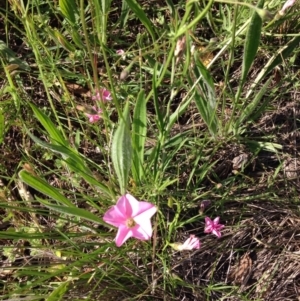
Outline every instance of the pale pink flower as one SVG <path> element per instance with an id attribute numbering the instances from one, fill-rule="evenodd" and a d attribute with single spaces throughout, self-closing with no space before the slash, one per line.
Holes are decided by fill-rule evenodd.
<path id="1" fill-rule="evenodd" d="M 209 217 L 205 217 L 205 227 L 204 232 L 207 233 L 211 233 L 217 236 L 218 238 L 221 237 L 221 233 L 220 231 L 223 227 L 224 229 L 224 225 L 220 224 L 219 223 L 220 218 L 218 217 L 217 217 L 213 220 L 212 221 Z"/>
<path id="2" fill-rule="evenodd" d="M 95 91 L 97 93 L 91 98 L 94 100 L 105 102 L 112 100 L 111 94 L 108 90 L 104 88 L 100 88 Z"/>
<path id="3" fill-rule="evenodd" d="M 290 7 L 291 7 L 295 4 L 296 0 L 287 0 L 280 11 L 279 12 L 280 15 L 284 15 L 285 14 L 285 10 L 289 8 Z"/>
<path id="4" fill-rule="evenodd" d="M 190 235 L 190 236 L 183 244 L 179 243 L 172 243 L 169 245 L 175 249 L 175 250 L 179 251 L 188 250 L 199 249 L 201 245 L 200 240 L 194 235 Z"/>
<path id="5" fill-rule="evenodd" d="M 125 51 L 121 49 L 117 50 L 116 49 L 116 53 L 121 56 L 123 60 L 126 58 Z"/>
<path id="6" fill-rule="evenodd" d="M 152 235 L 152 227 L 150 219 L 156 213 L 157 209 L 154 205 L 148 202 L 136 200 L 131 194 L 127 194 L 120 197 L 116 204 L 106 212 L 103 218 L 105 222 L 118 228 L 118 230 L 115 241 L 117 246 L 120 247 L 125 241 L 131 237 L 141 240 L 149 240 Z"/>
<path id="7" fill-rule="evenodd" d="M 96 107 L 97 106 L 93 106 L 92 109 L 94 109 L 90 112 L 89 113 L 87 112 L 83 113 L 89 118 L 89 122 L 94 123 L 95 123 L 100 120 L 100 119 L 102 115 L 102 111 L 101 109 Z"/>

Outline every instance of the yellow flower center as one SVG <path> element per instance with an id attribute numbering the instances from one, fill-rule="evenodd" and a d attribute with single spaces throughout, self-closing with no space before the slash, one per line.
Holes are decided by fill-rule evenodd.
<path id="1" fill-rule="evenodd" d="M 136 224 L 134 220 L 132 219 L 134 218 L 129 218 L 128 220 L 127 218 L 126 225 L 128 228 L 133 228 Z"/>

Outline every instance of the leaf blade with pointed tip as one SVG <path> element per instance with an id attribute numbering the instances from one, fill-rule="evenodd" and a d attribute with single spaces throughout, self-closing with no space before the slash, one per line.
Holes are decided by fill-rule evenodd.
<path id="1" fill-rule="evenodd" d="M 22 181 L 36 190 L 51 198 L 55 200 L 59 203 L 69 207 L 74 207 L 74 205 L 64 196 L 55 188 L 48 184 L 47 182 L 40 178 L 35 176 L 24 170 L 19 171 L 19 175 Z"/>
<path id="2" fill-rule="evenodd" d="M 262 20 L 260 15 L 255 11 L 254 11 L 249 25 L 245 41 L 244 47 L 244 51 L 242 67 L 241 84 L 241 86 L 243 86 L 246 80 L 246 78 L 254 60 L 260 43 L 261 32 L 262 26 Z M 260 0 L 257 6 L 258 8 L 262 8 L 264 4 L 264 0 Z"/>
<path id="3" fill-rule="evenodd" d="M 127 3 L 130 8 L 135 14 L 146 28 L 150 34 L 153 40 L 154 41 L 155 41 L 155 37 L 156 35 L 153 29 L 154 27 L 154 26 L 151 21 L 150 21 L 141 7 L 135 0 L 126 0 Z"/>
<path id="4" fill-rule="evenodd" d="M 127 101 L 123 112 L 123 116 L 120 116 L 120 119 L 118 127 L 114 134 L 113 139 L 111 153 L 112 160 L 115 171 L 119 182 L 121 194 L 125 194 L 128 181 L 129 173 L 131 167 L 132 151 L 132 143 L 130 129 L 129 103 Z"/>
<path id="5" fill-rule="evenodd" d="M 137 101 L 135 107 L 132 126 L 132 142 L 134 154 L 133 159 L 132 171 L 134 179 L 137 183 L 137 181 L 141 182 L 144 172 L 143 166 L 144 162 L 144 147 L 146 138 L 147 128 L 147 119 L 146 104 L 146 100 L 144 90 L 141 90 L 137 97 Z"/>

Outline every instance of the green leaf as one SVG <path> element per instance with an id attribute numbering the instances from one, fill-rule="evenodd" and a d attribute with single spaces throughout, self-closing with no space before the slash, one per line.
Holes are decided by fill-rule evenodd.
<path id="1" fill-rule="evenodd" d="M 47 116 L 33 104 L 31 103 L 29 103 L 29 104 L 33 111 L 36 117 L 43 126 L 47 132 L 50 136 L 51 139 L 54 143 L 63 145 L 67 147 L 69 146 L 69 144 L 65 139 L 61 133 L 57 128 L 52 122 L 50 118 Z"/>
<path id="2" fill-rule="evenodd" d="M 19 171 L 19 176 L 22 181 L 36 190 L 64 205 L 70 207 L 74 207 L 74 205 L 55 188 L 48 184 L 47 182 L 36 176 L 34 176 L 30 173 L 24 170 Z"/>
<path id="3" fill-rule="evenodd" d="M 194 99 L 197 107 L 200 113 L 210 132 L 214 136 L 216 136 L 218 129 L 218 120 L 216 114 L 216 99 L 213 79 L 212 78 L 209 72 L 199 59 L 196 51 L 194 56 L 195 60 L 195 64 L 193 70 L 193 77 L 189 79 L 191 86 L 194 86 L 195 91 L 194 95 Z"/>
<path id="4" fill-rule="evenodd" d="M 18 58 L 16 53 L 9 48 L 7 46 L 1 39 L 0 42 L 0 58 L 4 59 L 3 60 L 11 65 L 18 65 L 21 69 L 29 71 L 31 69 L 27 63 Z"/>
<path id="5" fill-rule="evenodd" d="M 125 194 L 128 181 L 129 172 L 131 167 L 132 149 L 132 145 L 130 129 L 129 102 L 127 102 L 124 109 L 123 116 L 119 116 L 120 119 L 118 127 L 115 133 L 113 138 L 111 154 L 112 160 L 116 174 L 119 182 L 121 194 Z"/>
<path id="6" fill-rule="evenodd" d="M 122 0 L 122 2 L 121 15 L 119 20 L 120 28 L 125 28 L 129 14 L 129 7 L 127 3 L 126 4 L 126 0 Z"/>
<path id="7" fill-rule="evenodd" d="M 276 153 L 278 153 L 278 151 L 283 149 L 282 145 L 275 143 L 268 142 L 262 141 L 245 140 L 245 142 L 246 144 L 253 153 L 257 153 L 261 150 L 263 149 L 264 150 Z"/>
<path id="8" fill-rule="evenodd" d="M 244 121 L 249 119 L 249 118 L 254 111 L 255 110 L 256 110 L 260 101 L 265 94 L 266 91 L 269 86 L 270 83 L 273 78 L 270 78 L 263 86 L 260 90 L 256 95 L 254 99 L 247 105 L 245 109 L 241 110 L 241 114 L 239 118 L 236 123 L 236 128 L 239 128 Z"/>
<path id="9" fill-rule="evenodd" d="M 144 90 L 141 90 L 137 98 L 137 101 L 135 107 L 132 126 L 132 142 L 134 154 L 133 159 L 133 164 L 132 168 L 134 180 L 141 182 L 144 172 L 143 166 L 144 162 L 144 147 L 146 138 L 147 128 L 147 121 L 146 102 Z"/>
<path id="10" fill-rule="evenodd" d="M 139 4 L 134 0 L 126 0 L 127 3 L 130 8 L 135 14 L 146 28 L 150 34 L 154 43 L 155 39 L 155 34 L 154 29 L 153 31 L 154 26 L 150 20 L 148 18 L 144 12 Z"/>
<path id="11" fill-rule="evenodd" d="M 56 39 L 61 46 L 68 51 L 73 53 L 74 51 L 75 53 L 76 48 L 56 29 L 55 30 L 54 28 L 53 33 Z"/>
<path id="12" fill-rule="evenodd" d="M 109 10 L 109 9 L 111 5 L 112 0 L 101 0 L 101 10 L 103 14 L 108 14 Z"/>
<path id="13" fill-rule="evenodd" d="M 169 132 L 170 132 L 174 124 L 183 113 L 187 111 L 186 110 L 189 105 L 193 99 L 191 96 L 189 99 L 184 102 L 184 103 L 179 105 L 176 109 L 175 112 L 172 113 L 168 121 L 168 123 L 166 127 L 166 131 Z"/>
<path id="14" fill-rule="evenodd" d="M 255 58 L 258 48 L 260 41 L 262 24 L 262 20 L 258 13 L 254 11 L 250 22 L 245 41 L 244 48 L 244 52 L 242 68 L 241 83 L 240 85 L 243 86 L 244 84 L 250 68 Z M 262 8 L 264 4 L 264 0 L 260 0 L 257 6 L 258 8 Z"/>
<path id="15" fill-rule="evenodd" d="M 296 36 L 290 41 L 285 45 L 279 49 L 277 53 L 270 59 L 265 68 L 265 74 L 267 74 L 274 69 L 277 65 L 281 64 L 284 60 L 288 58 L 294 50 L 295 48 L 299 47 L 300 39 L 300 35 Z"/>
<path id="16" fill-rule="evenodd" d="M 59 145 L 50 144 L 43 141 L 33 135 L 28 131 L 28 134 L 34 142 L 43 147 L 48 149 L 53 152 L 60 154 L 70 169 L 72 171 L 79 175 L 84 179 L 90 184 L 99 188 L 103 192 L 110 196 L 111 196 L 110 190 L 106 186 L 99 182 L 93 177 L 91 172 L 84 162 L 83 158 L 76 152 L 72 149 Z"/>
<path id="17" fill-rule="evenodd" d="M 46 301 L 60 301 L 64 297 L 66 292 L 67 292 L 67 288 L 69 284 L 69 282 L 62 282 L 59 286 L 54 289 L 51 293 L 45 300 Z"/>
<path id="18" fill-rule="evenodd" d="M 258 75 L 255 80 L 253 84 L 247 93 L 246 98 L 248 98 L 255 88 L 258 83 L 271 71 L 278 65 L 280 64 L 289 57 L 294 50 L 295 48 L 299 47 L 300 39 L 300 35 L 296 36 L 285 45 L 280 48 L 269 60 L 265 66 Z"/>
<path id="19" fill-rule="evenodd" d="M 61 206 L 52 204 L 45 200 L 43 200 L 39 198 L 37 198 L 37 200 L 47 207 L 57 212 L 70 215 L 73 216 L 99 224 L 107 226 L 107 224 L 101 219 L 92 213 L 86 210 L 80 208 L 74 207 Z"/>
<path id="20" fill-rule="evenodd" d="M 0 145 L 3 141 L 5 132 L 5 124 L 3 112 L 0 108 Z"/>
<path id="21" fill-rule="evenodd" d="M 160 132 L 162 132 L 164 129 L 164 120 L 161 107 L 160 108 L 160 103 L 158 99 L 157 88 L 156 84 L 157 72 L 158 64 L 154 64 L 153 70 L 152 83 L 153 99 L 156 115 L 157 121 L 157 125 Z"/>
<path id="22" fill-rule="evenodd" d="M 74 25 L 76 24 L 76 15 L 79 16 L 79 14 L 76 2 L 73 0 L 59 0 L 59 6 L 61 10 L 62 13 L 71 24 Z"/>

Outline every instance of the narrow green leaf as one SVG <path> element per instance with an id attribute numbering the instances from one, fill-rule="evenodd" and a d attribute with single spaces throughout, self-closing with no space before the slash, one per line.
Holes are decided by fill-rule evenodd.
<path id="1" fill-rule="evenodd" d="M 45 300 L 48 301 L 58 301 L 62 300 L 65 295 L 66 291 L 67 293 L 67 288 L 69 284 L 69 282 L 61 282 L 59 286 L 54 289 L 51 293 Z"/>
<path id="2" fill-rule="evenodd" d="M 257 153 L 261 150 L 263 149 L 264 150 L 276 153 L 283 148 L 282 145 L 275 143 L 260 141 L 246 140 L 245 142 L 246 144 L 253 153 Z"/>
<path id="3" fill-rule="evenodd" d="M 166 131 L 169 132 L 173 126 L 174 124 L 183 113 L 186 112 L 187 107 L 188 107 L 191 102 L 193 98 L 191 96 L 189 99 L 182 104 L 181 104 L 176 108 L 175 112 L 172 113 L 168 121 L 168 123 L 166 127 Z"/>
<path id="4" fill-rule="evenodd" d="M 144 161 L 144 147 L 146 138 L 147 128 L 147 121 L 146 102 L 144 90 L 141 90 L 137 98 L 137 101 L 135 107 L 132 126 L 132 142 L 134 154 L 133 159 L 133 168 L 132 168 L 134 180 L 140 182 L 142 179 L 144 171 L 143 167 Z"/>
<path id="5" fill-rule="evenodd" d="M 74 207 L 74 205 L 55 188 L 50 185 L 45 181 L 40 178 L 37 177 L 24 170 L 19 171 L 19 176 L 23 182 L 30 186 L 36 190 L 64 205 L 70 207 Z"/>
<path id="6" fill-rule="evenodd" d="M 155 35 L 156 37 L 154 30 L 153 31 L 154 26 L 150 20 L 148 18 L 139 4 L 134 0 L 126 0 L 127 3 L 130 8 L 135 14 L 146 28 L 150 34 L 154 42 L 155 40 Z"/>
<path id="7" fill-rule="evenodd" d="M 254 99 L 246 106 L 246 108 L 241 111 L 241 114 L 239 118 L 236 123 L 236 126 L 237 128 L 241 126 L 241 125 L 244 121 L 249 119 L 250 115 L 256 110 L 260 101 L 265 94 L 266 91 L 270 83 L 273 78 L 270 78 L 263 86 L 260 90 L 256 95 Z"/>
<path id="8" fill-rule="evenodd" d="M 64 138 L 60 131 L 57 128 L 52 122 L 50 118 L 44 114 L 41 110 L 37 108 L 34 104 L 30 103 L 29 104 L 33 111 L 36 117 L 43 126 L 49 135 L 53 143 L 58 143 L 67 147 L 69 144 Z"/>
<path id="9" fill-rule="evenodd" d="M 285 45 L 279 49 L 275 56 L 273 56 L 267 64 L 265 70 L 265 74 L 267 74 L 271 71 L 278 65 L 280 64 L 291 55 L 295 48 L 299 47 L 300 39 L 300 35 L 296 36 L 290 41 Z"/>
<path id="10" fill-rule="evenodd" d="M 112 0 L 101 0 L 101 10 L 103 14 L 108 14 L 109 10 L 109 9 L 111 5 Z"/>
<path id="11" fill-rule="evenodd" d="M 251 66 L 255 58 L 258 48 L 260 41 L 262 24 L 262 20 L 258 13 L 254 11 L 249 25 L 245 41 L 244 48 L 244 52 L 242 68 L 241 82 L 241 86 L 243 86 Z M 258 8 L 262 8 L 264 4 L 264 0 L 260 0 L 257 6 Z"/>
<path id="12" fill-rule="evenodd" d="M 128 181 L 129 172 L 131 167 L 132 151 L 132 145 L 130 129 L 129 102 L 127 102 L 124 109 L 123 116 L 119 116 L 120 119 L 118 127 L 115 133 L 113 138 L 111 154 L 112 160 L 117 177 L 119 182 L 121 194 L 125 194 Z"/>
<path id="13" fill-rule="evenodd" d="M 5 132 L 5 125 L 3 112 L 0 108 L 0 145 L 3 141 Z"/>
<path id="14" fill-rule="evenodd" d="M 28 131 L 27 132 L 28 134 L 35 143 L 54 152 L 59 154 L 65 159 L 69 157 L 71 157 L 75 159 L 76 161 L 77 155 L 73 150 L 69 148 L 64 145 L 54 144 L 50 144 L 46 142 L 41 140 L 33 135 Z"/>
<path id="15" fill-rule="evenodd" d="M 176 11 L 173 3 L 172 0 L 166 0 L 166 2 L 168 6 L 170 13 L 172 17 L 172 19 L 175 19 L 175 15 Z"/>
<path id="16" fill-rule="evenodd" d="M 122 0 L 122 2 L 121 15 L 119 20 L 120 24 L 120 28 L 124 28 L 127 22 L 127 21 L 129 14 L 129 7 L 127 3 L 126 4 L 126 0 Z"/>
<path id="17" fill-rule="evenodd" d="M 56 30 L 53 30 L 54 35 L 57 41 L 62 47 L 68 51 L 74 53 L 76 49 L 75 46 L 70 43 L 59 31 L 60 30 L 54 29 Z"/>
<path id="18" fill-rule="evenodd" d="M 0 59 L 1 57 L 4 61 L 4 65 L 6 61 L 8 63 L 11 65 L 18 65 L 21 69 L 29 71 L 31 69 L 27 63 L 18 58 L 16 53 L 9 48 L 7 46 L 1 39 L 0 42 Z"/>
<path id="19" fill-rule="evenodd" d="M 246 97 L 247 99 L 254 90 L 256 86 L 264 77 L 278 65 L 280 64 L 291 55 L 295 48 L 299 47 L 300 39 L 300 35 L 296 36 L 285 45 L 280 48 L 269 60 L 265 66 L 258 75 L 251 86 L 251 87 L 247 93 Z"/>
<path id="20" fill-rule="evenodd" d="M 59 0 L 59 6 L 61 10 L 62 13 L 71 24 L 74 25 L 76 24 L 76 15 L 79 16 L 78 7 L 75 1 L 73 0 Z"/>
<path id="21" fill-rule="evenodd" d="M 33 135 L 28 131 L 28 134 L 34 142 L 43 147 L 48 149 L 53 152 L 60 154 L 70 169 L 72 171 L 79 175 L 83 178 L 90 184 L 99 188 L 103 192 L 110 196 L 111 196 L 110 190 L 106 186 L 99 182 L 93 177 L 91 172 L 84 162 L 83 158 L 78 154 L 71 149 L 64 146 L 58 145 L 50 144 L 41 140 Z"/>
<path id="22" fill-rule="evenodd" d="M 61 206 L 52 204 L 45 200 L 43 200 L 39 198 L 37 198 L 37 200 L 47 207 L 57 212 L 70 215 L 73 216 L 99 224 L 107 226 L 107 224 L 101 219 L 92 213 L 86 210 L 72 206 L 73 207 Z"/>
<path id="23" fill-rule="evenodd" d="M 164 128 L 164 120 L 162 112 L 158 98 L 156 82 L 157 70 L 158 66 L 156 63 L 153 68 L 152 84 L 153 98 L 154 105 L 157 118 L 157 125 L 160 132 L 162 132 Z"/>
<path id="24" fill-rule="evenodd" d="M 216 136 L 218 129 L 218 120 L 216 114 L 216 106 L 217 106 L 215 93 L 214 84 L 213 80 L 209 72 L 199 59 L 196 52 L 194 56 L 195 60 L 195 64 L 193 70 L 193 76 L 189 78 L 190 85 L 195 87 L 194 99 L 197 107 L 201 116 L 208 127 L 210 133 L 214 136 Z M 195 82 L 198 83 L 195 86 Z"/>
<path id="25" fill-rule="evenodd" d="M 76 160 L 74 163 L 74 160 L 70 158 L 69 157 L 66 161 L 66 164 L 67 162 L 69 168 L 78 175 L 82 177 L 85 181 L 91 185 L 96 187 L 99 189 L 108 196 L 112 197 L 112 194 L 108 187 L 105 185 L 97 181 L 91 173 L 89 169 L 85 166 L 82 169 L 82 165 L 76 163 Z"/>

